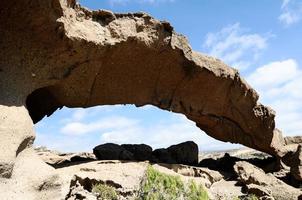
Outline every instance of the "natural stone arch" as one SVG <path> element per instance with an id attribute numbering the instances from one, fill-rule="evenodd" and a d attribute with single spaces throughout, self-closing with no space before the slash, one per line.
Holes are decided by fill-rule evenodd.
<path id="1" fill-rule="evenodd" d="M 6 153 L 0 157 L 0 173 L 8 178 L 14 162 L 15 157 L 30 146 L 34 138 L 33 125 L 31 119 L 36 122 L 62 106 L 73 107 L 89 107 L 97 105 L 132 104 L 139 106 L 150 104 L 166 110 L 183 114 L 209 135 L 219 140 L 242 144 L 249 147 L 275 155 L 279 153 L 283 144 L 280 132 L 275 129 L 274 112 L 270 109 L 258 103 L 258 95 L 239 75 L 236 70 L 227 66 L 219 60 L 201 54 L 193 51 L 184 37 L 174 32 L 173 28 L 168 22 L 161 22 L 144 13 L 124 14 L 114 14 L 108 11 L 90 11 L 81 7 L 71 0 L 38 0 L 34 1 L 26 0 L 19 2 L 15 0 L 4 0 L 0 2 L 1 16 L 8 16 L 0 19 L 0 54 L 4 59 L 0 59 L 0 80 L 1 112 L 0 117 L 4 120 L 0 127 L 1 137 L 1 150 Z"/>

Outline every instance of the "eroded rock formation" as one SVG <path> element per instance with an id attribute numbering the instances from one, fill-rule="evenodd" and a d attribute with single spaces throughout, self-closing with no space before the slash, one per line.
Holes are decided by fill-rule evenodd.
<path id="1" fill-rule="evenodd" d="M 298 199 L 302 192 L 298 189 L 291 187 L 275 177 L 271 174 L 265 174 L 265 172 L 259 168 L 256 167 L 249 163 L 242 161 L 235 163 L 234 169 L 238 176 L 240 181 L 246 185 L 248 191 L 252 193 L 257 195 L 261 199 L 274 199 L 278 200 L 278 199 L 282 200 L 289 199 Z"/>
<path id="2" fill-rule="evenodd" d="M 257 102 L 259 95 L 241 78 L 236 70 L 227 66 L 219 60 L 203 55 L 192 50 L 184 36 L 177 34 L 169 23 L 159 21 L 144 13 L 114 14 L 108 11 L 90 11 L 80 6 L 73 0 L 0 0 L 0 56 L 0 138 L 0 176 L 8 178 L 13 176 L 20 170 L 14 165 L 20 154 L 31 156 L 30 149 L 35 137 L 33 125 L 45 116 L 49 116 L 56 110 L 64 106 L 71 107 L 89 107 L 97 105 L 132 104 L 139 106 L 150 104 L 166 110 L 183 114 L 209 135 L 219 140 L 242 144 L 255 149 L 274 155 L 284 155 L 282 146 L 284 141 L 279 131 L 275 129 L 274 112 L 270 109 Z"/>

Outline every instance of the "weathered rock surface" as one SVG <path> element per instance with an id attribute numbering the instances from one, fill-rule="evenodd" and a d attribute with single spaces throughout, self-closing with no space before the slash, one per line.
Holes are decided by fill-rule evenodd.
<path id="1" fill-rule="evenodd" d="M 191 141 L 187 141 L 189 142 L 185 142 L 175 145 L 173 145 L 167 148 L 167 149 L 170 153 L 173 159 L 175 159 L 176 163 L 182 164 L 195 165 L 198 163 L 198 152 L 199 154 L 198 146 L 197 144 Z"/>
<path id="2" fill-rule="evenodd" d="M 298 144 L 292 143 L 291 143 L 282 148 L 284 152 L 286 152 L 283 156 L 281 160 L 285 165 L 289 167 L 292 177 L 292 178 L 300 183 L 301 184 L 297 183 L 295 184 L 302 185 L 302 144 L 296 143 Z"/>
<path id="3" fill-rule="evenodd" d="M 223 179 L 223 175 L 218 172 L 213 170 L 207 169 L 209 168 L 195 167 L 186 165 L 178 164 L 168 164 L 162 163 L 158 165 L 168 168 L 172 170 L 177 173 L 184 176 L 193 177 L 198 177 L 202 179 L 205 186 L 209 188 L 215 183 Z"/>
<path id="4" fill-rule="evenodd" d="M 85 189 L 77 179 L 79 177 L 75 176 L 70 188 L 70 192 L 68 194 L 65 199 L 68 200 L 75 200 L 79 199 L 86 200 L 97 200 L 97 197 L 90 192 Z"/>
<path id="5" fill-rule="evenodd" d="M 301 143 L 298 147 L 296 152 L 294 153 L 291 165 L 289 166 L 291 166 L 290 171 L 293 177 L 297 180 L 302 182 L 302 145 Z"/>
<path id="6" fill-rule="evenodd" d="M 65 167 L 57 169 L 57 173 L 62 177 L 65 186 L 67 186 L 64 191 L 66 192 L 67 197 L 71 199 L 72 196 L 79 195 L 87 196 L 91 193 L 93 185 L 100 183 L 109 185 L 115 188 L 119 195 L 121 200 L 126 199 L 132 199 L 139 189 L 141 181 L 145 174 L 148 164 L 144 162 L 131 162 L 109 161 L 95 161 L 93 162 L 82 163 L 77 165 L 72 165 Z"/>
<path id="7" fill-rule="evenodd" d="M 83 162 L 96 160 L 95 154 L 86 152 L 80 153 L 62 153 L 46 149 L 45 147 L 37 147 L 39 148 L 35 148 L 35 151 L 40 158 L 45 162 L 50 165 L 51 165 L 55 166 L 62 165 L 73 162 Z"/>
<path id="8" fill-rule="evenodd" d="M 151 160 L 152 158 L 152 147 L 149 146 L 145 144 L 124 144 L 120 146 L 124 148 L 133 154 L 135 160 L 140 161 Z"/>
<path id="9" fill-rule="evenodd" d="M 92 185 L 100 183 L 113 186 L 120 196 L 120 199 L 132 199 L 137 192 L 142 179 L 145 175 L 145 171 L 150 164 L 149 162 L 118 161 L 114 160 L 82 162 L 67 162 L 52 164 L 57 170 L 48 171 L 49 166 L 45 166 L 37 160 L 37 157 L 29 159 L 25 162 L 24 158 L 32 154 L 27 149 L 21 153 L 16 166 L 18 170 L 14 173 L 16 177 L 9 179 L 4 179 L 8 181 L 4 186 L 0 184 L 0 192 L 5 195 L 0 197 L 6 199 L 17 199 L 21 197 L 25 199 L 55 199 L 95 199 L 95 195 L 92 194 Z M 238 196 L 245 197 L 247 192 L 256 194 L 264 199 L 270 199 L 274 198 L 271 188 L 278 189 L 286 185 L 285 189 L 290 188 L 290 193 L 294 189 L 293 193 L 300 190 L 289 186 L 271 175 L 267 175 L 261 170 L 251 165 L 253 169 L 250 171 L 250 164 L 242 165 L 243 170 L 239 173 L 244 177 L 251 176 L 251 183 L 247 181 L 245 182 L 241 181 L 246 185 L 247 191 L 243 190 L 242 184 L 237 184 L 235 179 L 231 179 L 223 173 L 213 170 L 207 168 L 176 164 L 162 164 L 151 164 L 157 169 L 164 173 L 174 175 L 178 175 L 185 181 L 193 180 L 207 187 L 213 200 L 226 200 L 233 199 Z M 59 155 L 63 157 L 73 155 L 91 155 L 88 153 L 66 154 L 44 149 L 37 151 L 39 156 L 43 158 L 46 156 L 42 152 L 52 152 L 52 154 L 48 154 L 47 160 L 54 160 L 51 156 L 55 158 Z M 259 171 L 260 170 L 260 175 L 265 177 L 265 182 L 269 185 L 259 184 Z M 33 176 L 32 171 L 39 168 L 39 172 Z M 19 184 L 14 181 L 18 176 Z M 27 190 L 26 195 L 21 192 Z M 292 200 L 290 196 L 285 200 Z M 24 169 L 20 172 L 20 166 Z M 15 190 L 9 190 L 12 186 Z M 12 198 L 6 198 L 8 194 Z M 279 185 L 275 187 L 276 181 Z M 22 190 L 20 192 L 20 182 Z M 35 187 L 30 189 L 33 184 Z"/>
<path id="10" fill-rule="evenodd" d="M 265 174 L 265 172 L 259 168 L 254 166 L 246 161 L 240 161 L 235 164 L 234 169 L 238 176 L 240 181 L 247 186 L 249 192 L 257 195 L 262 198 L 269 198 L 267 197 L 273 198 L 277 200 L 286 200 L 284 199 L 293 200 L 298 199 L 298 196 L 302 194 L 302 191 L 293 187 L 288 185 L 275 177 L 271 174 Z"/>
<path id="11" fill-rule="evenodd" d="M 140 161 L 151 160 L 152 158 L 152 149 L 150 146 L 143 144 L 124 144 L 120 145 L 111 143 L 107 143 L 94 147 L 93 152 L 97 158 L 97 159 L 102 160 L 130 160 L 135 161 L 133 160 Z"/>
<path id="12" fill-rule="evenodd" d="M 166 149 L 165 148 L 161 148 L 159 149 L 155 149 L 152 153 L 152 162 L 159 163 L 168 163 L 172 164 L 174 163 L 175 165 L 176 161 L 176 160 L 172 158 L 172 156 L 170 152 Z"/>
<path id="13" fill-rule="evenodd" d="M 284 137 L 284 139 L 285 145 L 298 144 L 302 144 L 302 136 L 296 136 L 292 137 L 288 136 L 286 137 Z"/>
<path id="14" fill-rule="evenodd" d="M 104 144 L 97 146 L 93 149 L 93 153 L 94 153 L 97 159 L 102 160 L 134 160 L 134 154 L 123 147 L 117 144 L 109 143 L 105 143 L 107 144 Z"/>
<path id="15" fill-rule="evenodd" d="M 90 198 L 93 185 L 100 183 L 105 184 L 111 186 L 116 190 L 119 195 L 120 200 L 127 199 L 132 200 L 139 190 L 141 182 L 145 176 L 145 172 L 150 164 L 147 162 L 132 162 L 110 161 L 95 161 L 93 162 L 83 163 L 76 165 L 72 165 L 64 167 L 57 169 L 58 174 L 63 178 L 63 185 L 69 185 L 65 191 L 67 195 L 67 199 L 72 199 L 75 197 L 81 198 L 83 197 Z M 176 172 L 165 166 L 154 164 L 153 167 L 163 173 L 167 174 L 180 176 L 181 179 L 186 183 L 191 180 L 194 180 L 196 183 L 205 185 L 211 180 L 207 180 L 208 175 L 205 177 L 201 176 L 202 172 L 200 172 L 200 176 L 185 176 L 181 174 Z M 177 164 L 173 166 L 176 168 Z M 208 173 L 204 173 L 205 176 Z"/>
<path id="16" fill-rule="evenodd" d="M 206 167 L 210 169 L 219 171 L 225 173 L 226 173 L 230 176 L 234 176 L 234 165 L 239 161 L 246 161 L 262 169 L 266 172 L 272 172 L 280 170 L 280 166 L 281 167 L 279 162 L 276 158 L 269 156 L 261 154 L 254 154 L 252 150 L 251 155 L 241 155 L 237 157 L 236 158 L 236 154 L 232 154 L 235 156 L 231 156 L 229 153 L 225 153 L 223 156 L 221 155 L 217 157 L 211 158 L 206 158 L 202 159 L 199 163 L 198 166 L 202 167 Z"/>

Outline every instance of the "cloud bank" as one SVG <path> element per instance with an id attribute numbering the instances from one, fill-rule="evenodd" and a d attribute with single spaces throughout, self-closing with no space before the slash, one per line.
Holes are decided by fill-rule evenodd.
<path id="1" fill-rule="evenodd" d="M 248 68 L 255 60 L 257 60 L 262 51 L 267 48 L 268 45 L 267 42 L 272 35 L 270 34 L 263 34 L 251 33 L 246 29 L 242 28 L 239 23 L 235 23 L 235 24 L 224 27 L 220 31 L 216 32 L 211 32 L 207 34 L 203 45 L 207 53 L 222 60 L 231 66 L 239 69 L 244 70 Z M 250 57 L 252 54 L 252 58 Z"/>
<path id="2" fill-rule="evenodd" d="M 275 61 L 267 64 L 258 68 L 252 73 L 247 77 L 247 81 L 259 92 L 260 96 L 260 101 L 265 104 L 270 105 L 276 112 L 276 123 L 277 127 L 282 129 L 284 135 L 301 135 L 302 125 L 301 121 L 302 121 L 302 78 L 302 70 L 295 59 L 286 59 L 288 60 Z"/>

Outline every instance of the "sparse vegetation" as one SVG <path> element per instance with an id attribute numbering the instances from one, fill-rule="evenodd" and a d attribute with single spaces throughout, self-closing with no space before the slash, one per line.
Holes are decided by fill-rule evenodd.
<path id="1" fill-rule="evenodd" d="M 256 195 L 252 194 L 249 194 L 249 195 L 241 197 L 234 197 L 233 200 L 259 200 L 259 199 Z"/>
<path id="2" fill-rule="evenodd" d="M 100 183 L 95 185 L 94 185 L 92 189 L 92 192 L 96 194 L 98 199 L 99 200 L 118 200 L 118 196 L 116 192 L 115 188 L 112 187 L 102 183 Z"/>
<path id="3" fill-rule="evenodd" d="M 202 185 L 197 185 L 194 181 L 190 181 L 188 185 L 186 186 L 181 179 L 180 176 L 174 176 L 165 174 L 158 171 L 151 166 L 149 166 L 146 173 L 146 179 L 142 183 L 138 198 L 138 200 L 165 200 L 169 199 L 174 200 L 180 200 L 184 199 L 189 200 L 209 200 L 208 195 L 206 191 Z"/>
<path id="4" fill-rule="evenodd" d="M 256 195 L 252 194 L 251 194 L 246 197 L 247 198 L 243 200 L 258 200 L 258 197 Z"/>
<path id="5" fill-rule="evenodd" d="M 206 191 L 202 185 L 197 185 L 193 180 L 191 181 L 190 182 L 188 187 L 188 191 L 186 193 L 187 199 L 194 200 L 204 200 L 209 199 L 208 195 Z"/>

